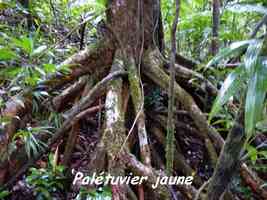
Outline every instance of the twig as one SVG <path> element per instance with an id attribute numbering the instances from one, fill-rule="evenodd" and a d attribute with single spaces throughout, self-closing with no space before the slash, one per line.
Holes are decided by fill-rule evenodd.
<path id="1" fill-rule="evenodd" d="M 201 193 L 209 183 L 210 181 L 210 179 L 204 183 L 198 190 L 194 198 L 194 200 L 198 200 L 200 196 Z"/>
<path id="2" fill-rule="evenodd" d="M 267 23 L 267 14 L 265 14 L 263 18 L 262 17 L 261 21 L 258 22 L 250 36 L 250 38 L 254 38 L 262 26 Z"/>

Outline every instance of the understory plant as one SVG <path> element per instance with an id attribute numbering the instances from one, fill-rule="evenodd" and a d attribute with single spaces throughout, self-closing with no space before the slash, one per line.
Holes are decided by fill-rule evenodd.
<path id="1" fill-rule="evenodd" d="M 26 181 L 30 188 L 32 189 L 33 193 L 37 200 L 47 200 L 52 199 L 53 195 L 58 192 L 63 192 L 64 190 L 64 186 L 66 179 L 65 175 L 64 174 L 64 166 L 60 165 L 57 164 L 57 160 L 56 155 L 50 154 L 49 156 L 48 163 L 47 167 L 43 168 L 30 168 L 30 174 L 26 177 Z"/>

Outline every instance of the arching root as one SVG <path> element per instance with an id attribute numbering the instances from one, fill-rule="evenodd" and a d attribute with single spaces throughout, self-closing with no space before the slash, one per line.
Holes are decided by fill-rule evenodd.
<path id="1" fill-rule="evenodd" d="M 65 61 L 58 66 L 58 68 L 68 65 L 70 70 L 69 74 L 63 74 L 57 73 L 48 77 L 46 81 L 43 82 L 36 86 L 36 89 L 49 90 L 57 88 L 76 79 L 81 76 L 87 74 L 97 74 L 95 75 L 101 78 L 105 75 L 107 70 L 112 62 L 114 51 L 114 47 L 112 41 L 107 39 L 104 39 L 94 44 L 82 51 L 75 54 Z M 19 127 L 20 123 L 18 119 L 22 119 L 27 114 L 31 113 L 32 96 L 31 91 L 26 91 L 20 96 L 19 100 L 13 100 L 16 98 L 13 98 L 6 103 L 6 107 L 2 113 L 1 112 L 1 117 L 7 117 L 11 119 L 10 123 L 4 127 L 4 135 L 0 139 L 0 152 L 1 156 L 0 165 L 0 183 L 4 181 L 7 171 L 8 166 L 7 159 L 8 153 L 7 148 L 10 140 Z"/>
<path id="2" fill-rule="evenodd" d="M 190 165 L 188 165 L 184 156 L 184 155 L 179 152 L 178 151 L 176 147 L 174 150 L 174 169 L 177 171 L 181 171 L 184 175 L 189 176 L 190 176 L 195 173 L 193 169 L 192 169 Z M 155 126 L 153 126 L 150 130 L 155 136 L 158 142 L 160 142 L 164 147 L 165 145 L 165 137 L 163 133 L 160 129 Z M 202 182 L 201 178 L 196 175 L 193 182 L 198 186 L 199 186 L 203 183 Z"/>
<path id="3" fill-rule="evenodd" d="M 186 111 L 188 111 L 191 117 L 203 136 L 206 140 L 206 147 L 210 157 L 212 161 L 212 163 L 216 163 L 217 159 L 217 154 L 213 145 L 217 145 L 212 143 L 209 137 L 210 132 L 217 135 L 211 139 L 217 139 L 213 142 L 219 143 L 217 142 L 223 142 L 219 135 L 215 130 L 211 129 L 208 124 L 205 116 L 196 104 L 193 98 L 184 90 L 176 83 L 175 83 L 174 87 L 174 91 L 176 99 L 180 102 Z M 157 49 L 155 50 L 151 50 L 147 51 L 143 61 L 143 73 L 162 88 L 166 90 L 168 89 L 169 77 L 162 69 L 163 62 L 161 61 L 159 53 Z"/>
<path id="4" fill-rule="evenodd" d="M 46 148 L 42 151 L 40 151 L 38 156 L 29 160 L 28 159 L 26 152 L 24 148 L 19 149 L 18 151 L 14 152 L 11 154 L 9 159 L 12 164 L 13 168 L 9 168 L 10 172 L 10 176 L 17 176 L 16 172 L 23 173 L 24 171 L 19 170 L 23 165 L 31 163 L 30 165 L 40 158 L 40 156 L 47 152 L 51 146 L 53 144 L 65 134 L 68 133 L 69 130 L 73 124 L 84 116 L 84 115 L 80 113 L 85 109 L 92 105 L 99 97 L 101 94 L 100 90 L 101 91 L 105 91 L 107 87 L 107 86 L 112 80 L 122 76 L 126 74 L 124 71 L 118 71 L 120 72 L 116 72 L 112 73 L 106 77 L 92 88 L 92 89 L 86 97 L 85 98 L 87 99 L 82 99 L 80 104 L 77 104 L 78 108 L 74 106 L 74 113 L 72 109 L 71 110 L 72 112 L 70 113 L 64 122 L 59 130 L 55 132 L 53 136 L 47 141 L 47 137 L 44 137 L 43 142 L 47 144 L 47 148 Z M 8 161 L 6 157 L 6 161 L 5 159 L 0 166 L 4 166 L 8 165 Z M 5 167 L 2 168 L 5 169 Z"/>

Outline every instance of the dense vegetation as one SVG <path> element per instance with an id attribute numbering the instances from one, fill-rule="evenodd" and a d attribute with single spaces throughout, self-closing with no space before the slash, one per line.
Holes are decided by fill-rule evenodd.
<path id="1" fill-rule="evenodd" d="M 203 199 L 207 200 L 232 199 L 267 199 L 267 109 L 266 105 L 267 77 L 267 0 L 135 0 L 0 0 L 0 199 L 104 199 L 122 200 L 127 199 Z M 80 184 L 72 184 L 76 170 L 91 175 L 95 172 L 103 172 L 118 176 L 134 175 L 147 176 L 148 180 L 140 185 L 91 185 L 84 187 Z M 157 189 L 151 188 L 158 176 L 194 176 L 193 185 L 159 185 Z M 101 174 L 105 179 L 107 174 Z"/>

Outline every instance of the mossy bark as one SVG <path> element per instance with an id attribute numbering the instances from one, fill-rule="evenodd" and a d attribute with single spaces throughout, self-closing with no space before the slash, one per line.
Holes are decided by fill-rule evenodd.
<path id="1" fill-rule="evenodd" d="M 107 152 L 108 166 L 108 171 L 111 175 L 116 177 L 119 176 L 123 176 L 125 172 L 124 171 L 125 167 L 118 157 L 120 152 L 122 151 L 124 152 L 127 148 L 121 147 L 126 138 L 124 122 L 125 120 L 125 114 L 123 111 L 122 86 L 122 80 L 120 77 L 119 79 L 113 80 L 108 87 L 106 98 L 105 107 L 106 112 L 105 113 L 105 128 L 102 137 L 102 142 L 106 152 Z M 113 193 L 113 199 L 122 200 L 126 199 L 126 185 L 112 185 Z M 114 72 L 123 70 L 123 62 L 121 58 L 121 51 L 117 50 L 110 73 L 114 73 Z"/>
<path id="2" fill-rule="evenodd" d="M 141 85 L 141 81 L 140 74 L 138 74 L 138 70 L 134 60 L 132 56 L 128 61 L 127 67 L 128 71 L 128 77 L 130 85 L 131 96 L 134 106 L 136 116 L 137 120 L 138 132 L 140 151 L 141 157 L 142 162 L 148 166 L 152 165 L 151 164 L 151 154 L 148 142 L 148 138 L 147 133 L 145 122 L 144 103 L 144 98 L 143 89 Z"/>

